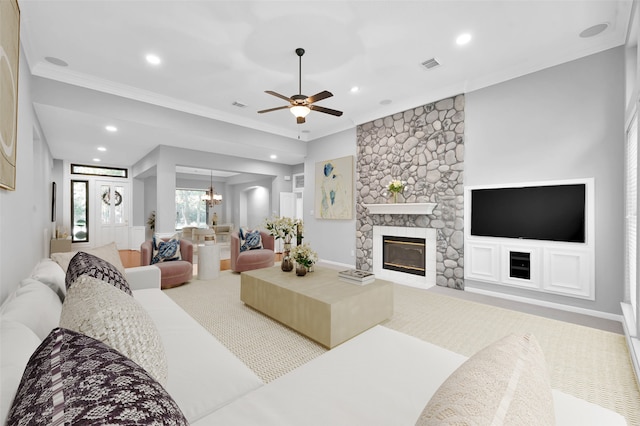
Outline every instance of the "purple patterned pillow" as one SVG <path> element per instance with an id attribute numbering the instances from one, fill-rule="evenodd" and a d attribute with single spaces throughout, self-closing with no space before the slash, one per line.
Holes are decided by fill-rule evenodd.
<path id="1" fill-rule="evenodd" d="M 99 279 L 113 285 L 128 294 L 132 295 L 129 285 L 122 273 L 112 264 L 98 257 L 88 253 L 80 251 L 72 258 L 69 264 L 66 275 L 65 282 L 67 291 L 79 276 L 86 275 Z"/>
<path id="2" fill-rule="evenodd" d="M 88 336 L 62 328 L 55 328 L 32 355 L 23 374 L 21 382 L 11 408 L 7 424 L 53 425 L 62 424 L 119 425 L 188 425 L 187 420 L 175 402 L 160 384 L 154 380 L 145 370 L 119 352 Z"/>

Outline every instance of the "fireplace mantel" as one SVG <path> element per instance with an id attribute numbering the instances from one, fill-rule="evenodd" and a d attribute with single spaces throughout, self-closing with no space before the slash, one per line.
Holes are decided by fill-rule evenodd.
<path id="1" fill-rule="evenodd" d="M 429 214 L 431 215 L 437 203 L 386 203 L 384 204 L 363 204 L 364 207 L 368 209 L 371 214 L 412 214 L 416 215 Z"/>

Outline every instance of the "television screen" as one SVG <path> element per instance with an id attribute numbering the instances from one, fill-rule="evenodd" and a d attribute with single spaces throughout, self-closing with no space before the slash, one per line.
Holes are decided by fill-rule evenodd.
<path id="1" fill-rule="evenodd" d="M 471 190 L 471 235 L 480 236 L 514 238 L 555 241 L 585 243 L 586 184 L 562 185 L 477 189 Z"/>

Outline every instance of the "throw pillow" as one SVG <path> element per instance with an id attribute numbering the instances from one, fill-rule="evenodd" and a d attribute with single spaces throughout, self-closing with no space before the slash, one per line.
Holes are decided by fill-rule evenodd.
<path id="1" fill-rule="evenodd" d="M 508 336 L 485 348 L 470 358 L 448 377 L 433 396 L 424 409 L 415 425 L 506 425 L 517 426 L 550 425 L 555 424 L 553 399 L 543 352 L 532 334 Z"/>
<path id="2" fill-rule="evenodd" d="M 163 345 L 158 331 L 151 317 L 136 300 L 110 284 L 93 277 L 82 274 L 67 291 L 67 295 L 63 304 L 60 319 L 60 327 L 80 332 L 103 342 L 139 364 L 143 368 L 162 385 L 166 384 L 167 378 L 167 361 Z"/>
<path id="3" fill-rule="evenodd" d="M 43 340 L 39 338 L 24 324 L 8 320 L 2 316 L 0 316 L 0 355 L 0 422 L 4 425 L 8 417 L 9 412 L 21 380 L 23 372 L 31 356 Z"/>
<path id="4" fill-rule="evenodd" d="M 180 260 L 181 259 L 180 246 L 180 234 L 175 234 L 166 241 L 154 234 L 152 243 L 153 247 L 153 254 L 151 264 L 155 264 L 160 262 Z"/>
<path id="5" fill-rule="evenodd" d="M 93 277 L 105 282 L 107 282 L 131 296 L 132 294 L 128 283 L 124 276 L 117 270 L 117 268 L 108 262 L 98 257 L 81 251 L 76 254 L 71 260 L 68 267 L 65 280 L 67 290 L 80 276 L 85 275 Z"/>
<path id="6" fill-rule="evenodd" d="M 49 287 L 39 281 L 28 278 L 22 281 L 19 286 L 7 299 L 0 308 L 0 315 L 2 320 L 6 320 L 19 322 L 30 328 L 41 340 L 45 338 L 53 328 L 58 326 L 62 308 L 62 303 L 54 291 Z"/>
<path id="7" fill-rule="evenodd" d="M 94 255 L 105 260 L 113 265 L 120 271 L 122 275 L 125 275 L 125 269 L 123 265 L 115 242 L 103 246 L 92 248 L 83 249 L 84 252 Z M 76 250 L 72 252 L 54 253 L 50 255 L 51 259 L 60 265 L 66 274 L 70 261 L 77 252 Z"/>
<path id="8" fill-rule="evenodd" d="M 61 268 L 59 264 L 48 258 L 45 258 L 40 260 L 31 272 L 30 278 L 37 280 L 47 285 L 58 294 L 61 301 L 63 301 L 66 292 L 65 279 L 65 271 Z"/>
<path id="9" fill-rule="evenodd" d="M 32 355 L 24 372 L 8 418 L 8 424 L 26 424 L 41 425 L 64 424 L 121 425 L 188 425 L 187 421 L 179 407 L 160 384 L 134 362 L 96 339 L 64 328 L 55 328 Z"/>
<path id="10" fill-rule="evenodd" d="M 260 231 L 258 230 L 251 230 L 240 228 L 239 234 L 240 244 L 240 252 L 256 249 L 262 249 L 263 247 Z"/>

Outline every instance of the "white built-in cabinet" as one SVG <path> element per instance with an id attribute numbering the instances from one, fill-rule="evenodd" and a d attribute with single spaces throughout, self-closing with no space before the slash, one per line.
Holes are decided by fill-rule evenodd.
<path id="1" fill-rule="evenodd" d="M 594 300 L 594 265 L 593 250 L 585 244 L 559 243 L 528 240 L 512 240 L 504 238 L 481 238 L 471 237 L 466 239 L 465 256 L 465 279 L 521 288 L 538 291 Z"/>

